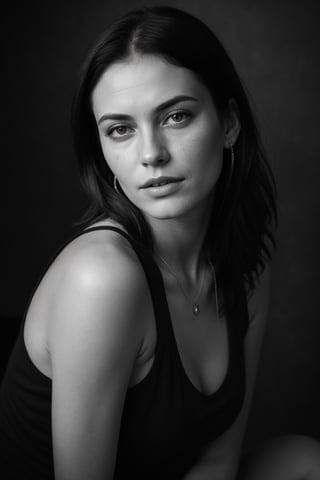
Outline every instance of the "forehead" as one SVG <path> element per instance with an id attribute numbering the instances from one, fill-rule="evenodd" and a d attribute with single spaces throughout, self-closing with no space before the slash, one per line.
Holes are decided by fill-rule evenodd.
<path id="1" fill-rule="evenodd" d="M 163 102 L 174 96 L 183 94 L 197 97 L 200 100 L 206 101 L 210 95 L 206 87 L 197 78 L 193 72 L 185 68 L 173 65 L 161 58 L 151 55 L 140 55 L 124 61 L 113 64 L 104 72 L 92 93 L 92 104 L 94 112 L 97 115 L 107 112 L 115 111 L 118 113 L 128 113 L 133 110 L 138 106 L 152 109 Z"/>

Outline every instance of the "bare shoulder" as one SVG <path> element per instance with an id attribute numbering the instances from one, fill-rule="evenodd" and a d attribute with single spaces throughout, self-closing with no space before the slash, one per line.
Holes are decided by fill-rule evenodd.
<path id="1" fill-rule="evenodd" d="M 129 286 L 129 292 L 138 293 L 140 288 L 145 286 L 145 281 L 143 271 L 139 261 L 128 240 L 117 232 L 106 230 L 86 232 L 68 244 L 57 259 L 56 263 L 59 279 L 63 287 L 67 287 L 69 283 L 84 289 L 89 293 L 98 293 L 102 290 L 105 294 L 111 287 L 112 291 L 120 286 L 124 293 Z"/>
<path id="2" fill-rule="evenodd" d="M 57 262 L 63 275 L 76 273 L 80 275 L 80 279 L 94 280 L 103 282 L 110 273 L 115 274 L 120 274 L 125 271 L 126 274 L 139 276 L 141 272 L 141 266 L 128 240 L 117 232 L 109 230 L 100 230 L 96 231 L 84 231 L 83 234 L 73 240 L 67 246 L 61 253 Z"/>
<path id="3" fill-rule="evenodd" d="M 107 337 L 119 341 L 123 341 L 130 337 L 132 342 L 139 344 L 143 331 L 143 324 L 136 319 L 143 318 L 143 310 L 148 292 L 145 276 L 140 264 L 128 241 L 117 232 L 102 230 L 89 232 L 78 237 L 63 250 L 57 259 L 54 266 L 55 272 L 54 288 L 50 296 L 50 306 L 49 339 L 52 349 L 60 343 L 72 342 L 84 335 L 90 330 L 92 337 L 96 337 L 97 343 L 101 337 Z"/>

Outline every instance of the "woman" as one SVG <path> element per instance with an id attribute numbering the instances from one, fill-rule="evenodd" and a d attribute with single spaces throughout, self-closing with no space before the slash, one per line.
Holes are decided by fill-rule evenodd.
<path id="1" fill-rule="evenodd" d="M 1 449 L 9 478 L 74 479 L 181 479 L 190 480 L 250 478 L 295 479 L 316 468 L 317 443 L 309 439 L 293 438 L 270 449 L 247 470 L 239 471 L 239 461 L 267 310 L 269 276 L 267 265 L 271 257 L 276 213 L 272 175 L 262 150 L 247 98 L 232 64 L 218 40 L 206 26 L 187 13 L 169 7 L 152 7 L 131 12 L 112 25 L 93 49 L 83 69 L 73 111 L 74 136 L 83 183 L 92 200 L 84 218 L 85 226 L 54 258 L 33 295 L 1 389 Z M 281 458 L 270 464 L 275 447 Z"/>

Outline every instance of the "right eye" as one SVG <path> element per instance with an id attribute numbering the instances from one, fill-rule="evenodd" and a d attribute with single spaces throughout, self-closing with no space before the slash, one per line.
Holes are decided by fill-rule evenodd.
<path id="1" fill-rule="evenodd" d="M 114 139 L 120 139 L 124 138 L 128 136 L 132 133 L 132 129 L 125 125 L 116 125 L 118 126 L 114 126 L 107 131 L 107 136 L 108 136 Z"/>

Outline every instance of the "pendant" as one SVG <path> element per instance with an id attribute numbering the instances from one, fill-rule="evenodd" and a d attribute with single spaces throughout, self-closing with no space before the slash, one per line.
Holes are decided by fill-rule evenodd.
<path id="1" fill-rule="evenodd" d="M 199 306 L 197 305 L 199 304 L 194 303 L 192 308 L 193 312 L 193 313 L 195 316 L 199 314 L 200 310 Z"/>

